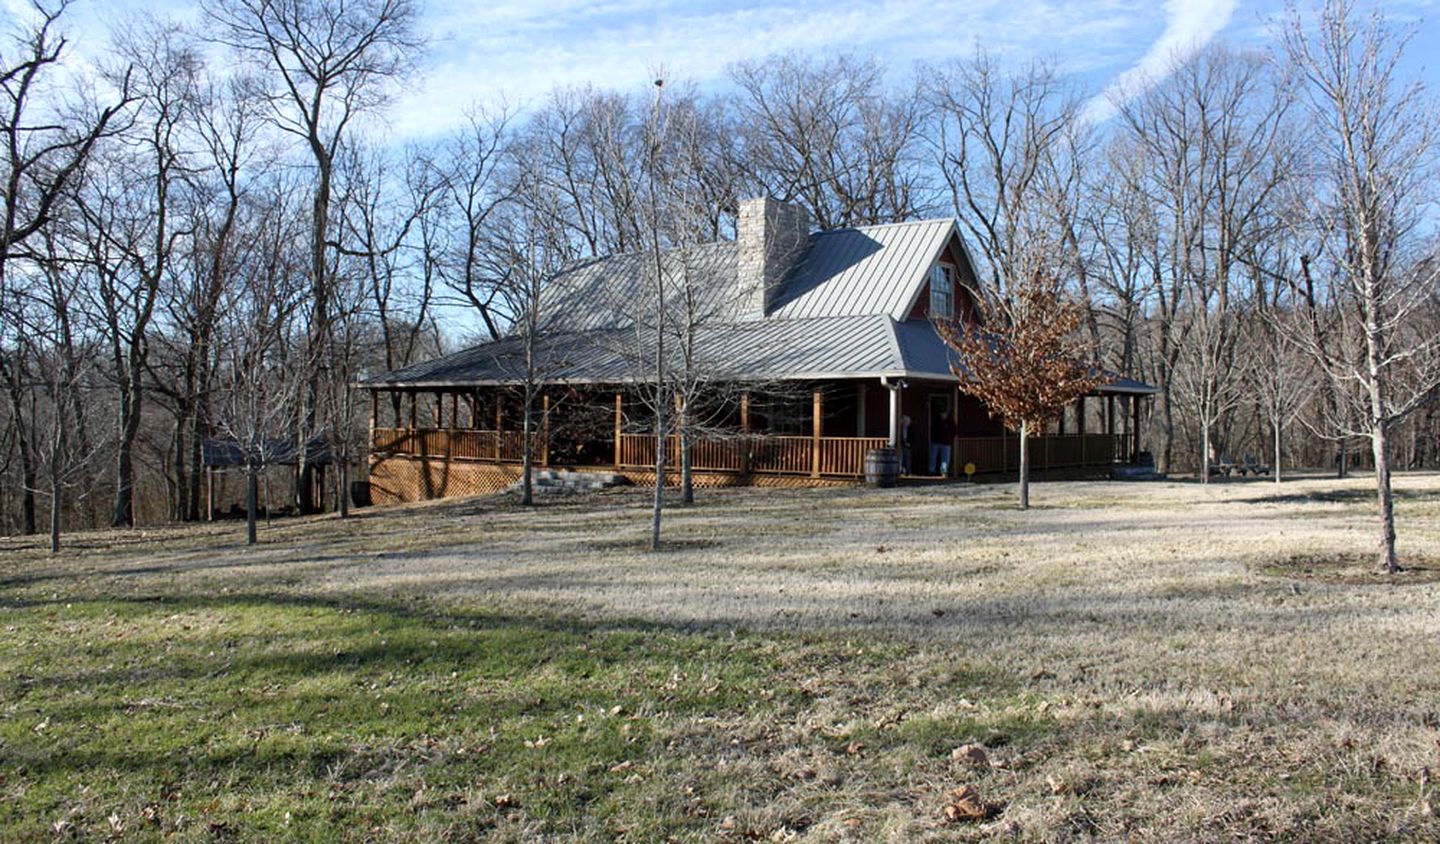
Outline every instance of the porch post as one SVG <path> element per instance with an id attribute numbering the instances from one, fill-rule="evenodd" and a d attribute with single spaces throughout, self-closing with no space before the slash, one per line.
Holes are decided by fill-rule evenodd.
<path id="1" fill-rule="evenodd" d="M 897 383 L 889 388 L 889 447 L 898 451 L 900 447 L 900 388 Z"/>
<path id="2" fill-rule="evenodd" d="M 206 498 L 207 510 L 206 521 L 214 521 L 214 503 L 215 491 L 214 468 L 206 466 L 205 470 L 207 485 L 207 494 Z"/>
<path id="3" fill-rule="evenodd" d="M 434 428 L 439 429 L 444 429 L 444 408 L 443 393 L 437 389 L 435 392 L 435 411 Z"/>
<path id="4" fill-rule="evenodd" d="M 748 390 L 743 392 L 740 397 L 740 426 L 742 437 L 741 449 L 740 453 L 741 459 L 740 467 L 742 474 L 750 474 L 750 444 L 749 440 L 750 426 L 750 394 Z"/>
<path id="5" fill-rule="evenodd" d="M 1140 396 L 1136 395 L 1130 395 L 1130 400 L 1132 407 L 1133 424 L 1132 427 L 1133 445 L 1132 452 L 1132 462 L 1137 459 L 1140 452 Z"/>
<path id="6" fill-rule="evenodd" d="M 548 395 L 542 395 L 542 427 L 541 459 L 540 464 L 543 467 L 549 467 L 550 421 L 550 397 Z"/>
<path id="7" fill-rule="evenodd" d="M 377 423 L 378 411 L 378 391 L 374 389 L 369 389 L 370 398 L 369 421 L 369 430 L 367 444 L 367 451 L 373 451 L 375 440 L 375 431 Z"/>
<path id="8" fill-rule="evenodd" d="M 821 442 L 823 419 L 823 395 L 821 389 L 815 389 L 813 393 L 812 432 L 812 466 L 811 477 L 816 478 L 820 477 L 821 447 Z"/>
<path id="9" fill-rule="evenodd" d="M 951 456 L 948 462 L 948 473 L 950 478 L 958 477 L 958 473 L 962 467 L 958 466 L 960 435 L 958 421 L 959 404 L 961 393 L 959 385 L 955 385 L 953 397 L 950 418 L 953 430 Z"/>
<path id="10" fill-rule="evenodd" d="M 502 453 L 502 411 L 503 397 L 498 387 L 494 391 L 495 403 L 494 411 L 495 433 L 495 461 L 499 464 Z"/>
<path id="11" fill-rule="evenodd" d="M 1086 425 L 1085 412 L 1086 408 L 1085 397 L 1081 396 L 1078 400 L 1077 407 L 1077 432 L 1080 437 L 1080 453 L 1082 465 L 1088 465 L 1086 458 Z"/>
<path id="12" fill-rule="evenodd" d="M 1115 434 L 1115 396 L 1111 394 L 1107 396 L 1106 423 L 1106 434 L 1112 436 Z"/>
<path id="13" fill-rule="evenodd" d="M 621 467 L 622 429 L 623 412 L 622 409 L 623 399 L 621 393 L 617 391 L 615 395 L 614 434 L 614 463 L 617 470 Z"/>
<path id="14" fill-rule="evenodd" d="M 412 433 L 418 429 L 417 420 L 418 422 L 418 391 L 410 391 L 410 403 L 409 426 Z"/>
<path id="15" fill-rule="evenodd" d="M 459 423 L 459 392 L 452 392 L 451 395 L 451 422 L 450 427 L 457 430 L 461 427 Z"/>
<path id="16" fill-rule="evenodd" d="M 866 436 L 866 404 L 868 385 L 862 381 L 858 385 L 856 432 L 856 436 L 862 438 Z"/>

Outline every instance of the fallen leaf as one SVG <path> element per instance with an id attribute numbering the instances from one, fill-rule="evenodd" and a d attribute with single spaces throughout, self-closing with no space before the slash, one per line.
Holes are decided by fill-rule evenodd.
<path id="1" fill-rule="evenodd" d="M 989 765 L 989 759 L 987 751 L 983 746 L 976 744 L 966 744 L 952 750 L 951 755 L 952 760 L 962 762 L 972 766 L 981 767 Z"/>
<path id="2" fill-rule="evenodd" d="M 999 813 L 1000 807 L 982 800 L 973 786 L 965 785 L 950 791 L 948 797 L 949 801 L 944 810 L 944 817 L 952 823 L 980 821 Z"/>

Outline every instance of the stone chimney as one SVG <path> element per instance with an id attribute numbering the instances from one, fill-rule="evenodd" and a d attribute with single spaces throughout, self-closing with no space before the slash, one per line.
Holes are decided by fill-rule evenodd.
<path id="1" fill-rule="evenodd" d="M 739 314 L 743 320 L 763 319 L 770 311 L 781 283 L 803 255 L 808 245 L 811 223 L 808 213 L 800 207 L 764 197 L 742 200 L 739 204 L 737 228 Z"/>

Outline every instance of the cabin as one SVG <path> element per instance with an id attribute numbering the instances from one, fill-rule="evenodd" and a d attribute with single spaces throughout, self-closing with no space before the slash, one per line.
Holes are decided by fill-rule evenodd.
<path id="1" fill-rule="evenodd" d="M 859 482 L 869 450 L 896 448 L 903 477 L 937 479 L 1009 470 L 1018 466 L 1018 440 L 977 401 L 959 391 L 955 355 L 935 330 L 932 319 L 975 320 L 976 273 L 955 219 L 938 219 L 816 232 L 799 207 L 762 197 L 740 203 L 735 240 L 647 254 L 614 255 L 568 265 L 540 291 L 537 329 L 367 378 L 358 385 L 369 392 L 371 415 L 370 495 L 376 504 L 504 490 L 520 476 L 524 383 L 540 383 L 532 453 L 538 466 L 619 473 L 639 483 L 654 482 L 652 350 L 664 336 L 668 370 L 690 372 L 691 420 L 701 420 L 691 448 L 695 485 L 827 485 Z M 1143 400 L 1155 389 L 1118 375 L 1060 415 L 1031 445 L 1034 468 L 1099 467 L 1128 460 L 1139 451 Z M 657 277 L 669 280 L 664 328 L 653 320 Z M 679 444 L 673 434 L 667 441 L 668 465 L 679 471 Z M 932 444 L 950 446 L 950 460 L 931 463 Z"/>

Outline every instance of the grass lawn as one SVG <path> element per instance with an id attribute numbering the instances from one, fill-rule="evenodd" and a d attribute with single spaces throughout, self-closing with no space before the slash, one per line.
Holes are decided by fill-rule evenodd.
<path id="1" fill-rule="evenodd" d="M 1199 484 L 1046 483 L 1035 487 L 1035 511 L 1011 511 L 1007 486 L 713 492 L 667 521 L 671 550 L 644 553 L 646 495 L 634 490 L 548 502 L 529 512 L 500 497 L 370 511 L 344 524 L 330 517 L 276 523 L 248 550 L 238 523 L 76 535 L 59 559 L 29 540 L 0 539 L 0 840 L 706 840 L 819 841 L 1125 838 L 1440 839 L 1432 780 L 1440 767 L 1440 475 L 1398 477 L 1401 550 L 1413 570 L 1389 580 L 1368 572 L 1373 532 L 1365 479 Z"/>

